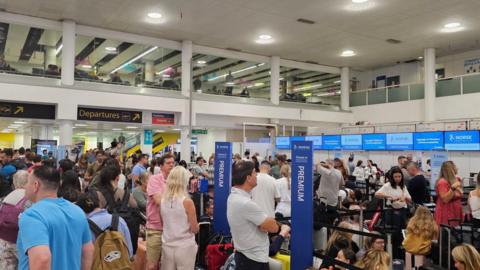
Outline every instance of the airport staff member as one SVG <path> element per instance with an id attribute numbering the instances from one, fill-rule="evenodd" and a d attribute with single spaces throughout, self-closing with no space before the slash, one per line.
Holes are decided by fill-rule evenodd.
<path id="1" fill-rule="evenodd" d="M 280 229 L 280 227 L 273 218 L 267 216 L 265 212 L 259 208 L 255 202 L 251 199 L 251 191 L 257 185 L 256 172 L 253 162 L 241 160 L 235 163 L 233 167 L 232 178 L 233 186 L 227 202 L 227 218 L 231 231 L 236 250 L 235 257 L 236 270 L 269 270 L 268 262 L 269 256 L 269 242 L 268 233 L 277 233 Z"/>

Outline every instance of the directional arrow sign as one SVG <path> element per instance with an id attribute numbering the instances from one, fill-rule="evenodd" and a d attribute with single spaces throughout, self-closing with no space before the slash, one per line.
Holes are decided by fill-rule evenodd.
<path id="1" fill-rule="evenodd" d="M 28 118 L 37 119 L 49 119 L 54 120 L 56 117 L 56 106 L 52 105 L 34 104 L 24 103 L 2 102 L 0 100 L 0 117 Z"/>
<path id="2" fill-rule="evenodd" d="M 15 112 L 14 113 L 15 115 L 21 113 L 25 112 L 24 111 L 24 107 L 22 106 L 17 106 Z"/>
<path id="3" fill-rule="evenodd" d="M 82 107 L 78 107 L 77 114 L 77 120 L 102 121 L 116 122 L 137 123 L 142 123 L 142 112 L 138 111 L 116 110 L 110 109 L 106 109 Z"/>

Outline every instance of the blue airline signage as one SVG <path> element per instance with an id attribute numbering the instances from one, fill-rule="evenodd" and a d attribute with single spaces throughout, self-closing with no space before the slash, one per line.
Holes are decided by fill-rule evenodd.
<path id="1" fill-rule="evenodd" d="M 445 131 L 445 150 L 465 150 L 467 151 L 472 150 L 480 150 L 480 142 L 479 131 L 475 130 L 469 131 Z"/>
<path id="2" fill-rule="evenodd" d="M 343 150 L 362 150 L 362 135 L 341 135 L 341 145 Z"/>
<path id="3" fill-rule="evenodd" d="M 413 150 L 413 133 L 387 133 L 386 136 L 386 149 L 389 150 Z"/>
<path id="4" fill-rule="evenodd" d="M 214 186 L 214 203 L 215 207 L 214 216 L 214 229 L 216 233 L 220 233 L 224 235 L 230 235 L 230 230 L 227 218 L 227 202 L 229 194 L 230 194 L 232 178 L 231 172 L 232 166 L 232 142 L 217 142 L 215 143 Z"/>

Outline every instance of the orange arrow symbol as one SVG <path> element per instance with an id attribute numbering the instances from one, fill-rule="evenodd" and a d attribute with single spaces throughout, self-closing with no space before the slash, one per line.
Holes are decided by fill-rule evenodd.
<path id="1" fill-rule="evenodd" d="M 139 113 L 135 113 L 133 119 L 133 121 L 140 119 L 140 117 Z"/>
<path id="2" fill-rule="evenodd" d="M 25 112 L 24 111 L 24 107 L 22 106 L 17 106 L 15 111 L 14 114 L 17 114 Z"/>

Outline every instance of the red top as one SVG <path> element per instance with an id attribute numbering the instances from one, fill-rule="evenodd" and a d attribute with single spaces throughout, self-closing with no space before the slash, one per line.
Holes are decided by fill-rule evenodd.
<path id="1" fill-rule="evenodd" d="M 437 181 L 436 188 L 437 199 L 436 202 L 436 208 L 434 216 L 435 220 L 438 225 L 456 226 L 460 223 L 456 222 L 447 223 L 449 219 L 458 219 L 463 220 L 462 206 L 461 201 L 462 196 L 455 192 L 454 198 L 447 203 L 444 202 L 440 197 L 440 193 L 445 193 L 450 190 L 451 186 L 447 180 L 442 178 Z"/>

